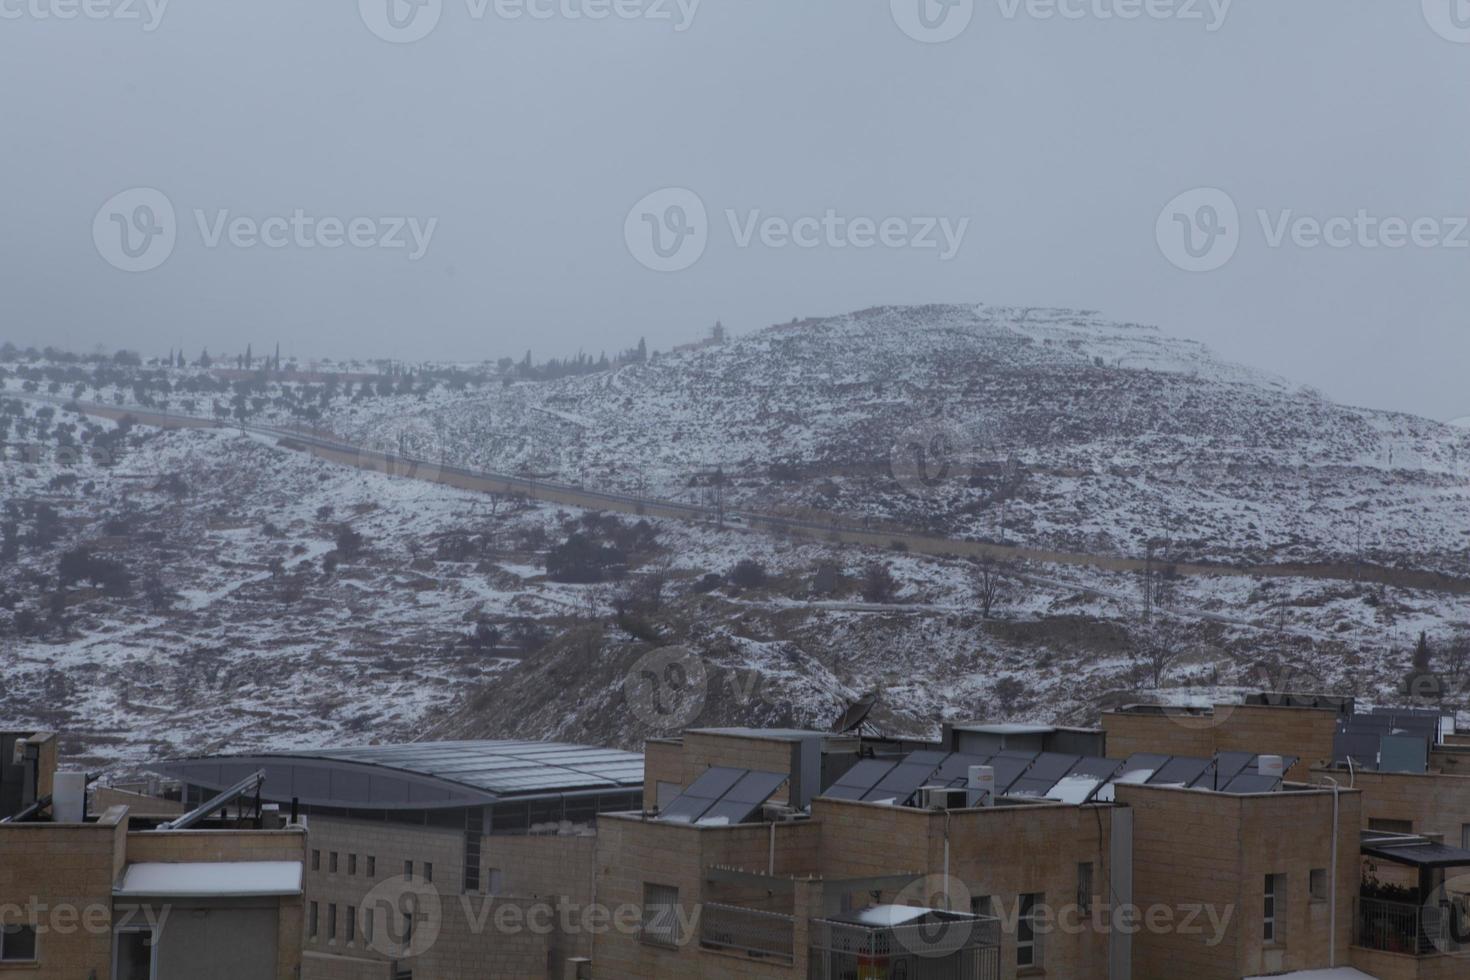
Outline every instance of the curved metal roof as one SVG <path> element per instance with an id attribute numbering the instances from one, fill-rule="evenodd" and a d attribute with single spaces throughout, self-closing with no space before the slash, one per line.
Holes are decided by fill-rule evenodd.
<path id="1" fill-rule="evenodd" d="M 261 768 L 267 773 L 262 798 L 283 803 L 295 799 L 310 805 L 372 809 L 430 809 L 483 805 L 501 801 L 530 800 L 642 789 L 644 768 L 643 755 L 619 750 L 537 741 L 466 741 L 389 745 L 177 759 L 159 766 L 168 774 L 208 789 L 220 789 Z"/>

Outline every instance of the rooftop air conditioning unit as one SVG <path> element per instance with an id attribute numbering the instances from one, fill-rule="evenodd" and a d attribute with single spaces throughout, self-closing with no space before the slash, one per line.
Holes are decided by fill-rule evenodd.
<path id="1" fill-rule="evenodd" d="M 775 823 L 788 823 L 797 821 L 805 816 L 802 811 L 786 805 L 769 803 L 762 806 L 762 817 L 764 822 Z"/>
<path id="2" fill-rule="evenodd" d="M 968 790 L 964 788 L 929 786 L 920 789 L 921 804 L 924 809 L 935 810 L 964 809 L 967 805 Z"/>

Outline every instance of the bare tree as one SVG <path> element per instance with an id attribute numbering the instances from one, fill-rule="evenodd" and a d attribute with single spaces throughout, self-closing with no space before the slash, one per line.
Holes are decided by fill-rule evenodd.
<path id="1" fill-rule="evenodd" d="M 1184 646 L 1180 633 L 1174 624 L 1162 619 L 1158 619 L 1139 633 L 1136 655 L 1142 669 L 1146 670 L 1154 688 L 1160 688 L 1165 674 L 1184 654 Z"/>
<path id="2" fill-rule="evenodd" d="M 1003 598 L 1004 566 L 994 558 L 986 557 L 977 562 L 974 583 L 975 595 L 980 607 L 982 618 L 987 620 L 991 617 L 996 602 Z"/>

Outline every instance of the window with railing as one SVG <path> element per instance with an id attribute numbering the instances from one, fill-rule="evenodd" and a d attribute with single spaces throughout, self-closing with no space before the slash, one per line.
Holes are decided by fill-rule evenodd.
<path id="1" fill-rule="evenodd" d="M 702 907 L 700 923 L 700 944 L 707 948 L 739 953 L 755 958 L 769 959 L 791 964 L 794 959 L 794 917 L 790 915 L 707 902 Z"/>
<path id="2" fill-rule="evenodd" d="M 680 943 L 678 904 L 679 890 L 675 887 L 645 883 L 644 888 L 641 937 L 643 942 L 658 946 L 677 947 Z"/>

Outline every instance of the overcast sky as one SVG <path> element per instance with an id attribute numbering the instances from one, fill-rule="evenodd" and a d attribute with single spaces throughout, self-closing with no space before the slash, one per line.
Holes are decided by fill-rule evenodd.
<path id="1" fill-rule="evenodd" d="M 281 343 L 286 353 L 466 359 L 613 351 L 645 336 L 655 349 L 691 340 L 719 317 L 736 332 L 875 305 L 951 302 L 1070 306 L 1152 323 L 1350 402 L 1449 418 L 1467 414 L 1470 168 L 1470 2 L 1440 0 L 1235 0 L 1060 0 L 1076 17 L 1004 0 L 802 0 L 592 0 L 530 0 L 552 16 L 510 18 L 517 1 L 386 0 L 131 0 L 0 0 L 0 165 L 5 181 L 0 337 L 26 343 L 222 352 Z M 1355 219 L 1328 228 L 1339 248 L 1321 243 L 1300 217 Z M 670 209 L 691 199 L 659 190 L 692 190 L 707 216 Z M 671 259 L 637 241 L 657 227 Z"/>

